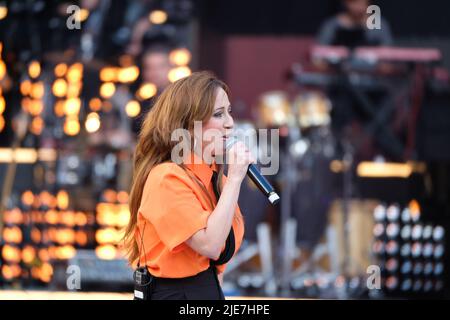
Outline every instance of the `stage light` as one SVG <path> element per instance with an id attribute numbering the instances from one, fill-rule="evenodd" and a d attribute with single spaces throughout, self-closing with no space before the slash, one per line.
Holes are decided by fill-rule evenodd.
<path id="1" fill-rule="evenodd" d="M 117 249 L 112 245 L 102 245 L 96 247 L 95 252 L 98 258 L 106 260 L 111 260 L 116 258 L 117 256 Z"/>
<path id="2" fill-rule="evenodd" d="M 30 80 L 25 80 L 21 82 L 20 86 L 20 90 L 22 95 L 25 96 L 29 95 L 31 91 L 31 84 Z"/>
<path id="3" fill-rule="evenodd" d="M 43 282 L 48 283 L 50 282 L 53 275 L 53 268 L 51 264 L 47 263 L 43 263 L 40 268 L 40 274 L 39 279 Z"/>
<path id="4" fill-rule="evenodd" d="M 0 132 L 4 129 L 5 125 L 5 120 L 3 116 L 1 114 L 0 117 Z"/>
<path id="5" fill-rule="evenodd" d="M 356 172 L 359 177 L 374 178 L 378 178 L 382 177 L 387 178 L 391 177 L 406 178 L 410 176 L 413 171 L 413 166 L 408 163 L 403 164 L 399 163 L 375 162 L 363 161 L 358 164 Z"/>
<path id="6" fill-rule="evenodd" d="M 76 249 L 71 245 L 65 245 L 61 247 L 57 247 L 55 250 L 56 258 L 60 260 L 65 260 L 70 259 L 74 257 L 76 253 Z"/>
<path id="7" fill-rule="evenodd" d="M 87 222 L 87 218 L 86 213 L 78 211 L 80 212 L 76 212 L 75 217 L 75 224 L 78 226 L 82 227 L 86 225 L 88 221 Z"/>
<path id="8" fill-rule="evenodd" d="M 30 125 L 30 131 L 35 135 L 39 135 L 41 134 L 44 127 L 44 122 L 42 118 L 40 117 L 34 117 Z"/>
<path id="9" fill-rule="evenodd" d="M 128 116 L 132 118 L 135 117 L 140 114 L 141 110 L 140 103 L 135 100 L 130 100 L 126 105 L 125 110 Z"/>
<path id="10" fill-rule="evenodd" d="M 385 286 L 386 284 L 387 289 L 392 290 L 398 289 L 397 288 L 399 283 L 398 282 L 398 278 L 394 276 L 389 276 L 386 280 Z"/>
<path id="11" fill-rule="evenodd" d="M 139 99 L 145 100 L 149 99 L 154 96 L 157 92 L 157 89 L 155 85 L 151 83 L 146 83 L 142 85 L 141 85 L 137 92 L 137 95 Z"/>
<path id="12" fill-rule="evenodd" d="M 433 263 L 431 262 L 427 262 L 424 267 L 423 274 L 424 272 L 424 275 L 428 276 L 432 274 L 433 270 Z"/>
<path id="13" fill-rule="evenodd" d="M 57 230 L 56 237 L 57 243 L 64 245 L 73 244 L 75 241 L 75 232 L 73 229 L 67 228 L 64 228 Z"/>
<path id="14" fill-rule="evenodd" d="M 166 22 L 168 17 L 167 13 L 165 11 L 161 10 L 155 10 L 149 13 L 149 21 L 153 24 L 162 24 Z"/>
<path id="15" fill-rule="evenodd" d="M 414 281 L 412 290 L 416 292 L 418 292 L 422 289 L 423 285 L 423 284 L 422 280 L 418 279 Z"/>
<path id="16" fill-rule="evenodd" d="M 6 5 L 2 4 L 0 7 L 0 20 L 2 20 L 6 17 L 8 13 L 8 9 Z"/>
<path id="17" fill-rule="evenodd" d="M 443 227 L 441 226 L 436 226 L 433 231 L 433 240 L 436 241 L 441 241 L 444 237 L 445 231 Z"/>
<path id="18" fill-rule="evenodd" d="M 387 254 L 392 255 L 393 255 L 397 254 L 399 250 L 399 246 L 398 242 L 394 241 L 395 240 L 390 240 L 386 245 L 385 249 Z"/>
<path id="19" fill-rule="evenodd" d="M 75 98 L 79 96 L 81 92 L 81 82 L 76 82 L 69 84 L 69 86 L 67 88 L 67 98 Z"/>
<path id="20" fill-rule="evenodd" d="M 419 242 L 414 242 L 411 248 L 411 253 L 414 258 L 417 258 L 422 255 L 422 244 Z"/>
<path id="21" fill-rule="evenodd" d="M 37 244 L 41 242 L 42 238 L 41 235 L 41 231 L 39 229 L 35 228 L 33 228 L 31 232 L 31 240 L 35 243 Z"/>
<path id="22" fill-rule="evenodd" d="M 425 240 L 429 240 L 432 236 L 433 231 L 433 227 L 431 225 L 427 225 L 423 228 L 422 237 Z"/>
<path id="23" fill-rule="evenodd" d="M 386 216 L 386 208 L 382 205 L 377 205 L 374 210 L 374 217 L 375 221 L 380 222 L 384 220 Z"/>
<path id="24" fill-rule="evenodd" d="M 391 205 L 387 208 L 386 213 L 387 219 L 392 222 L 398 221 L 400 213 L 399 207 L 396 205 Z"/>
<path id="25" fill-rule="evenodd" d="M 119 68 L 115 67 L 105 67 L 100 70 L 100 72 L 99 77 L 102 82 L 116 82 L 118 78 L 119 70 Z"/>
<path id="26" fill-rule="evenodd" d="M 44 91 L 45 91 L 43 82 L 41 81 L 31 84 L 31 87 L 30 96 L 35 99 L 42 99 L 42 98 L 44 95 Z"/>
<path id="27" fill-rule="evenodd" d="M 54 112 L 57 117 L 63 117 L 65 114 L 65 100 L 59 100 L 55 102 L 54 108 Z"/>
<path id="28" fill-rule="evenodd" d="M 183 66 L 189 64 L 189 63 L 191 59 L 191 54 L 189 50 L 185 48 L 179 48 L 171 51 L 169 55 L 170 62 L 177 66 Z"/>
<path id="29" fill-rule="evenodd" d="M 71 227 L 75 226 L 75 213 L 72 211 L 63 211 L 61 212 L 60 213 L 60 223 L 64 224 L 66 226 Z"/>
<path id="30" fill-rule="evenodd" d="M 384 253 L 385 247 L 383 242 L 379 240 L 378 240 L 374 242 L 373 245 L 372 249 L 375 254 L 379 254 L 380 255 Z"/>
<path id="31" fill-rule="evenodd" d="M 45 217 L 45 221 L 49 224 L 56 225 L 59 221 L 59 215 L 57 211 L 51 209 L 46 212 L 44 216 Z"/>
<path id="32" fill-rule="evenodd" d="M 5 61 L 0 60 L 0 80 L 3 80 L 4 76 L 5 78 L 6 72 L 6 66 L 4 62 Z"/>
<path id="33" fill-rule="evenodd" d="M 35 260 L 36 256 L 36 252 L 35 248 L 29 245 L 26 245 L 22 250 L 22 261 L 27 264 L 30 264 Z"/>
<path id="34" fill-rule="evenodd" d="M 386 265 L 386 270 L 391 273 L 394 273 L 398 268 L 398 260 L 394 258 L 391 258 L 387 260 Z"/>
<path id="35" fill-rule="evenodd" d="M 409 223 L 411 220 L 411 218 L 410 213 L 408 208 L 407 207 L 403 209 L 401 213 L 401 221 L 405 224 Z"/>
<path id="36" fill-rule="evenodd" d="M 119 191 L 117 194 L 117 199 L 119 203 L 126 204 L 128 203 L 129 197 L 128 193 L 125 191 Z"/>
<path id="37" fill-rule="evenodd" d="M 406 225 L 402 227 L 401 232 L 401 238 L 405 240 L 406 240 L 410 239 L 411 235 L 411 230 L 412 230 L 410 225 Z"/>
<path id="38" fill-rule="evenodd" d="M 34 195 L 30 190 L 26 190 L 28 191 L 23 192 L 21 198 L 22 203 L 27 206 L 29 207 L 33 204 L 34 200 Z"/>
<path id="39" fill-rule="evenodd" d="M 3 114 L 4 110 L 5 110 L 6 104 L 5 100 L 3 96 L 0 96 L 0 115 Z"/>
<path id="40" fill-rule="evenodd" d="M 409 209 L 411 217 L 414 222 L 417 222 L 420 218 L 420 208 L 419 203 L 415 200 L 411 200 L 409 204 Z"/>
<path id="41" fill-rule="evenodd" d="M 19 263 L 21 260 L 21 251 L 19 248 L 12 246 L 8 244 L 5 244 L 3 247 L 2 252 L 2 256 L 5 261 L 15 263 Z"/>
<path id="42" fill-rule="evenodd" d="M 77 20 L 81 22 L 85 21 L 89 16 L 89 14 L 90 14 L 88 10 L 84 8 L 82 8 L 78 11 L 78 15 L 76 15 Z"/>
<path id="43" fill-rule="evenodd" d="M 416 224 L 412 229 L 412 231 L 411 236 L 413 240 L 417 240 L 421 238 L 423 233 L 423 229 L 422 225 L 418 224 Z"/>
<path id="44" fill-rule="evenodd" d="M 443 273 L 444 269 L 444 264 L 440 262 L 438 263 L 436 263 L 434 269 L 434 275 L 437 276 L 441 275 Z"/>
<path id="45" fill-rule="evenodd" d="M 79 96 L 81 91 L 81 83 L 79 82 L 75 83 L 70 83 L 67 89 L 67 98 L 75 98 Z"/>
<path id="46" fill-rule="evenodd" d="M 117 192 L 115 190 L 109 189 L 105 189 L 102 195 L 102 196 L 105 201 L 109 203 L 115 203 L 117 200 Z"/>
<path id="47" fill-rule="evenodd" d="M 57 194 L 56 196 L 58 208 L 62 210 L 66 210 L 68 208 L 69 204 L 69 196 L 66 190 L 60 190 Z"/>
<path id="48" fill-rule="evenodd" d="M 397 237 L 400 231 L 400 229 L 399 224 L 395 223 L 389 223 L 386 229 L 386 234 L 389 238 L 393 238 Z"/>
<path id="49" fill-rule="evenodd" d="M 116 90 L 114 83 L 110 82 L 105 82 L 107 83 L 103 83 L 100 88 L 100 95 L 101 97 L 106 99 L 112 97 L 114 94 Z"/>
<path id="50" fill-rule="evenodd" d="M 412 273 L 416 276 L 421 275 L 421 274 L 423 271 L 424 267 L 422 263 L 420 262 L 415 262 L 413 266 L 413 268 Z"/>
<path id="51" fill-rule="evenodd" d="M 101 125 L 100 119 L 98 114 L 94 112 L 91 112 L 87 117 L 85 124 L 86 131 L 90 133 L 94 133 L 94 132 L 98 131 Z"/>
<path id="52" fill-rule="evenodd" d="M 403 262 L 401 266 L 400 272 L 403 274 L 409 274 L 412 270 L 412 266 L 413 268 L 412 262 L 408 260 L 407 260 Z"/>
<path id="53" fill-rule="evenodd" d="M 433 244 L 428 242 L 429 243 L 426 243 L 423 247 L 423 256 L 426 258 L 428 258 L 432 256 L 433 255 L 433 251 L 434 249 Z"/>
<path id="54" fill-rule="evenodd" d="M 121 205 L 118 213 L 116 219 L 116 226 L 120 227 L 124 227 L 127 226 L 130 218 L 130 214 L 129 209 L 127 205 Z"/>
<path id="55" fill-rule="evenodd" d="M 84 231 L 78 230 L 80 231 L 76 231 L 75 237 L 75 241 L 79 246 L 83 246 L 82 247 L 87 245 L 88 239 L 87 233 Z"/>
<path id="56" fill-rule="evenodd" d="M 439 244 L 435 246 L 434 249 L 433 255 L 435 259 L 439 259 L 443 256 L 445 251 L 444 246 L 445 245 Z"/>
<path id="57" fill-rule="evenodd" d="M 101 229 L 97 230 L 95 236 L 97 243 L 102 244 L 115 243 L 117 237 L 116 234 L 117 233 L 115 229 L 113 228 L 103 228 L 105 229 Z"/>
<path id="58" fill-rule="evenodd" d="M 64 97 L 67 93 L 67 82 L 63 79 L 58 79 L 53 83 L 52 90 L 53 94 L 57 97 Z"/>
<path id="59" fill-rule="evenodd" d="M 412 286 L 412 280 L 408 278 L 404 280 L 403 279 L 401 286 L 401 288 L 400 289 L 405 292 L 407 292 L 411 290 Z"/>
<path id="60" fill-rule="evenodd" d="M 111 226 L 115 225 L 115 215 L 111 212 L 101 212 L 97 214 L 97 221 L 99 225 L 104 226 Z"/>
<path id="61" fill-rule="evenodd" d="M 191 71 L 189 67 L 185 66 L 181 66 L 179 67 L 173 68 L 169 71 L 168 76 L 168 78 L 170 82 L 174 82 L 178 80 L 186 77 L 190 75 L 191 73 Z"/>
<path id="62" fill-rule="evenodd" d="M 66 100 L 64 106 L 64 113 L 69 116 L 76 116 L 79 114 L 81 107 L 81 100 L 78 98 L 70 98 Z"/>
<path id="63" fill-rule="evenodd" d="M 113 107 L 111 102 L 107 100 L 105 101 L 103 101 L 102 108 L 102 110 L 106 113 L 110 112 L 112 110 L 112 106 Z"/>
<path id="64" fill-rule="evenodd" d="M 53 199 L 54 201 L 54 196 L 47 191 L 43 190 L 39 195 L 42 204 L 47 207 L 51 207 L 52 203 Z"/>
<path id="65" fill-rule="evenodd" d="M 23 238 L 21 229 L 17 226 L 12 226 L 14 227 L 5 227 L 3 231 L 3 240 L 8 243 L 11 243 L 18 244 L 22 242 Z"/>
<path id="66" fill-rule="evenodd" d="M 2 275 L 4 279 L 9 280 L 11 280 L 20 277 L 22 270 L 20 266 L 16 264 L 12 265 L 8 265 L 6 264 L 2 266 Z"/>
<path id="67" fill-rule="evenodd" d="M 118 81 L 122 83 L 128 83 L 133 82 L 138 78 L 139 74 L 139 68 L 136 66 L 128 66 L 130 67 L 121 68 L 118 73 Z"/>
<path id="68" fill-rule="evenodd" d="M 54 73 L 56 77 L 61 77 L 65 76 L 68 69 L 67 64 L 63 63 L 60 63 L 55 66 Z"/>
<path id="69" fill-rule="evenodd" d="M 400 253 L 402 257 L 408 257 L 411 253 L 411 245 L 409 243 L 405 243 L 401 246 Z"/>
<path id="70" fill-rule="evenodd" d="M 34 79 L 39 77 L 39 76 L 41 72 L 41 66 L 39 62 L 37 61 L 32 61 L 29 65 L 28 70 L 29 76 Z"/>
<path id="71" fill-rule="evenodd" d="M 67 118 L 64 124 L 64 131 L 67 135 L 72 136 L 74 136 L 78 134 L 80 130 L 80 124 L 78 120 L 76 119 Z"/>
<path id="72" fill-rule="evenodd" d="M 75 63 L 68 68 L 66 76 L 68 82 L 72 83 L 76 83 L 81 81 L 83 73 L 83 65 L 80 63 Z"/>
<path id="73" fill-rule="evenodd" d="M 42 100 L 28 100 L 28 112 L 33 116 L 39 116 L 42 112 L 44 108 Z"/>
<path id="74" fill-rule="evenodd" d="M 101 110 L 102 105 L 102 101 L 98 98 L 92 98 L 89 102 L 89 106 L 92 111 L 97 112 Z"/>
<path id="75" fill-rule="evenodd" d="M 23 215 L 19 208 L 13 208 L 15 209 L 7 210 L 4 213 L 4 223 L 7 224 L 16 224 L 16 225 L 24 223 L 23 222 Z"/>

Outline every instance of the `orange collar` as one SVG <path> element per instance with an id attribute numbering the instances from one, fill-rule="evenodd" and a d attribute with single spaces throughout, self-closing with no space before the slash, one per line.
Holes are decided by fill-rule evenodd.
<path id="1" fill-rule="evenodd" d="M 208 187 L 211 182 L 213 171 L 218 171 L 217 164 L 214 162 L 210 165 L 203 160 L 203 159 L 194 153 L 192 153 L 190 157 L 191 161 L 184 164 L 190 170 L 201 180 L 205 187 L 209 188 Z"/>

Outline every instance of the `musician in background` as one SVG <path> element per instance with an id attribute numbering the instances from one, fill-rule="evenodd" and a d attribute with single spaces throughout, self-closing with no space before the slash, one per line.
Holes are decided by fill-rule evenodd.
<path id="1" fill-rule="evenodd" d="M 322 45 L 341 45 L 353 48 L 359 46 L 387 46 L 392 45 L 392 35 L 389 25 L 385 19 L 381 18 L 381 29 L 371 29 L 367 28 L 367 21 L 368 15 L 366 11 L 371 2 L 370 0 L 342 0 L 344 11 L 329 19 L 324 22 L 321 27 L 317 37 L 317 42 Z"/>
<path id="2" fill-rule="evenodd" d="M 371 0 L 342 0 L 344 11 L 325 21 L 319 31 L 317 41 L 319 45 L 344 46 L 350 49 L 363 46 L 391 46 L 393 42 L 391 30 L 387 21 L 381 18 L 381 29 L 368 29 L 367 24 L 368 15 L 367 8 L 371 5 Z M 327 93 L 332 102 L 332 125 L 335 136 L 339 137 L 346 136 L 363 142 L 353 142 L 359 145 L 356 156 L 366 160 L 372 158 L 378 153 L 377 148 L 383 145 L 382 149 L 393 149 L 376 134 L 372 137 L 365 134 L 363 129 L 366 124 L 373 120 L 350 87 L 342 86 L 343 80 L 338 84 L 328 86 Z M 371 70 L 374 75 L 387 76 L 395 71 L 395 65 L 388 62 L 382 62 L 375 64 L 351 58 L 345 65 L 356 70 Z M 364 89 L 368 101 L 375 105 L 382 105 L 390 96 L 384 87 L 373 87 Z M 334 71 L 335 66 L 340 69 L 341 65 L 330 65 L 326 63 L 318 63 L 317 67 L 326 71 Z M 373 137 L 376 141 L 374 146 Z"/>
<path id="3" fill-rule="evenodd" d="M 157 93 L 151 98 L 141 102 L 141 111 L 140 115 L 133 119 L 132 129 L 135 134 L 138 134 L 142 121 L 155 102 L 156 99 L 159 95 L 170 83 L 168 76 L 169 71 L 173 66 L 170 61 L 169 56 L 171 49 L 168 45 L 158 44 L 150 47 L 143 52 L 141 60 L 141 65 L 142 83 L 151 83 L 155 85 L 157 89 Z"/>

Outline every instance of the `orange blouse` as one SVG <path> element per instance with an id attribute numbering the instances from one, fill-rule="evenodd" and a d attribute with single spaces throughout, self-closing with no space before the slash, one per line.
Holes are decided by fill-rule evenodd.
<path id="1" fill-rule="evenodd" d="M 207 269 L 210 263 L 209 258 L 201 255 L 188 246 L 185 242 L 199 230 L 206 228 L 208 218 L 213 210 L 207 195 L 187 173 L 184 169 L 172 162 L 166 162 L 156 166 L 150 171 L 145 184 L 138 214 L 138 222 L 135 236 L 139 247 L 141 265 L 146 263 L 151 274 L 157 277 L 174 278 L 193 276 Z M 204 184 L 210 195 L 214 202 L 215 197 L 211 179 L 213 170 L 210 166 L 205 163 L 184 165 Z M 235 238 L 235 253 L 237 252 L 242 242 L 244 231 L 244 221 L 238 206 L 235 212 L 233 223 Z M 226 265 L 221 265 L 217 267 L 218 273 L 222 273 Z M 227 178 L 223 177 L 223 182 Z"/>

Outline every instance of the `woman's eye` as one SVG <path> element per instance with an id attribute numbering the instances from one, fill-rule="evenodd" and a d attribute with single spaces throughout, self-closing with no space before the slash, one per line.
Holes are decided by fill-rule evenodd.
<path id="1" fill-rule="evenodd" d="M 231 108 L 230 110 L 229 108 L 228 113 L 231 114 L 233 113 Z"/>
<path id="2" fill-rule="evenodd" d="M 214 117 L 221 117 L 223 113 L 221 112 L 219 113 L 214 114 Z"/>

